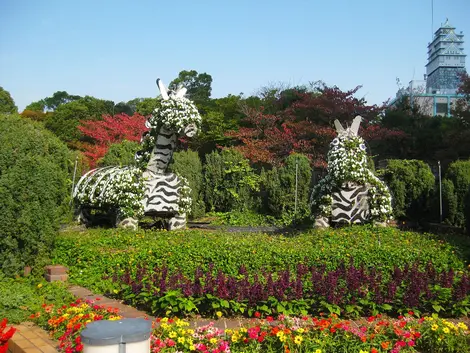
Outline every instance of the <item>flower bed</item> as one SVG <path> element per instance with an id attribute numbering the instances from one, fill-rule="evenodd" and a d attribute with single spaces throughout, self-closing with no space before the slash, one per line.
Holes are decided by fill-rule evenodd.
<path id="1" fill-rule="evenodd" d="M 405 352 L 468 352 L 470 348 L 468 327 L 463 323 L 453 323 L 437 316 L 418 318 L 411 312 L 396 319 L 392 319 L 378 315 L 354 322 L 341 319 L 336 315 L 313 317 L 292 317 L 281 315 L 275 319 L 269 316 L 264 319 L 253 319 L 238 329 L 220 330 L 211 324 L 193 329 L 189 328 L 189 322 L 178 318 L 162 318 L 156 320 L 151 337 L 151 352 L 205 352 L 209 353 L 236 352 L 312 352 L 319 353 L 342 352 L 354 353 Z M 79 300 L 67 306 L 56 308 L 50 305 L 43 305 L 41 311 L 34 315 L 33 319 L 50 331 L 52 335 L 60 340 L 60 351 L 68 353 L 80 352 L 84 349 L 79 337 L 88 322 L 106 319 L 119 319 L 114 308 L 106 308 L 90 301 L 83 302 Z"/>
<path id="2" fill-rule="evenodd" d="M 227 275 L 220 270 L 215 273 L 210 269 L 204 273 L 199 267 L 192 278 L 186 276 L 179 271 L 171 273 L 166 266 L 152 268 L 140 266 L 117 271 L 110 277 L 118 286 L 114 293 L 119 297 L 154 314 L 198 312 L 203 315 L 211 315 L 218 310 L 222 310 L 227 315 L 251 314 L 256 311 L 266 314 L 316 314 L 323 311 L 355 317 L 383 312 L 400 313 L 410 310 L 417 312 L 439 312 L 457 316 L 466 316 L 470 310 L 470 273 L 454 273 L 453 270 L 438 272 L 430 262 L 424 270 L 420 270 L 418 264 L 402 269 L 395 267 L 392 273 L 359 267 L 355 267 L 351 258 L 349 265 L 341 264 L 337 269 L 328 271 L 325 266 L 307 266 L 302 263 L 297 264 L 295 272 L 287 269 L 275 273 L 268 271 L 250 276 L 242 266 L 237 276 Z"/>

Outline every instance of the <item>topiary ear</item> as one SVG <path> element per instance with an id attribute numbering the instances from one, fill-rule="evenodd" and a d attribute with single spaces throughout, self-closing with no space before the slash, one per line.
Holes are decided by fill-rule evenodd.
<path id="1" fill-rule="evenodd" d="M 339 120 L 336 119 L 334 122 L 335 127 L 338 134 L 338 135 L 345 132 L 345 129 L 344 129 L 339 121 Z"/>
<path id="2" fill-rule="evenodd" d="M 158 78 L 156 81 L 158 87 L 160 91 L 161 95 L 164 100 L 168 100 L 169 98 L 169 96 L 167 90 L 162 81 Z"/>
<path id="3" fill-rule="evenodd" d="M 355 117 L 351 126 L 349 129 L 352 134 L 357 136 L 358 134 L 359 127 L 362 120 L 362 117 L 358 115 L 358 116 Z"/>

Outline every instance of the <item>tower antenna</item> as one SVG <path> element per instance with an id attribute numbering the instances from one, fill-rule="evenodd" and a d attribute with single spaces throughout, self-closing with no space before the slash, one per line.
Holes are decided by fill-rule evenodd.
<path id="1" fill-rule="evenodd" d="M 433 33 L 434 35 L 433 27 L 433 23 L 434 9 L 434 5 L 433 7 L 434 0 L 431 0 L 431 8 L 432 12 L 431 17 L 431 41 L 433 38 Z"/>

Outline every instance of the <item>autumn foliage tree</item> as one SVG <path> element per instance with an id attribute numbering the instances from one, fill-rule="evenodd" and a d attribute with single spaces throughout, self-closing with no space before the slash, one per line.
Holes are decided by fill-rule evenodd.
<path id="1" fill-rule="evenodd" d="M 146 117 L 136 113 L 132 116 L 125 114 L 118 114 L 113 116 L 109 115 L 105 115 L 102 120 L 97 121 L 85 120 L 80 121 L 78 128 L 89 142 L 84 142 L 81 146 L 85 156 L 89 159 L 90 165 L 92 167 L 96 166 L 97 161 L 105 155 L 111 144 L 118 143 L 124 140 L 139 142 L 143 133 L 148 130 L 145 126 Z"/>
<path id="2" fill-rule="evenodd" d="M 236 143 L 235 148 L 254 163 L 267 164 L 276 166 L 281 165 L 287 156 L 295 152 L 307 155 L 315 167 L 325 168 L 326 164 L 326 155 L 329 144 L 336 134 L 332 124 L 337 118 L 343 125 L 347 125 L 357 115 L 361 115 L 364 120 L 363 127 L 369 136 L 374 132 L 379 134 L 382 139 L 394 139 L 398 141 L 405 136 L 401 131 L 394 131 L 377 125 L 379 115 L 384 108 L 376 105 L 366 105 L 366 100 L 354 97 L 361 86 L 348 91 L 343 91 L 336 87 L 329 87 L 320 81 L 311 85 L 311 89 L 288 89 L 279 94 L 275 103 L 270 102 L 270 110 L 274 107 L 278 107 L 277 111 L 272 114 L 267 114 L 261 106 L 261 109 L 245 107 L 245 117 L 240 128 L 236 130 L 229 131 L 226 135 L 234 139 Z"/>

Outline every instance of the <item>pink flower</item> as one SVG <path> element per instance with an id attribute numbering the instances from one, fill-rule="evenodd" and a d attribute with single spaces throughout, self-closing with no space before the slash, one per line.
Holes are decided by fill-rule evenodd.
<path id="1" fill-rule="evenodd" d="M 408 346 L 412 347 L 413 345 L 414 347 L 415 343 L 413 340 L 409 340 L 411 341 L 408 341 Z"/>

